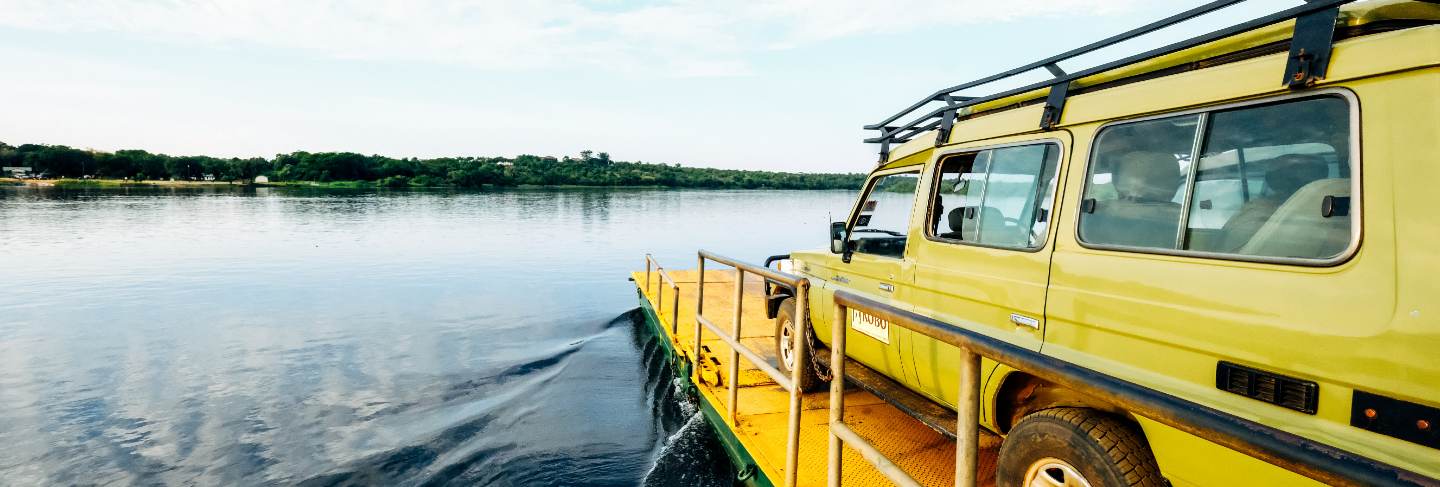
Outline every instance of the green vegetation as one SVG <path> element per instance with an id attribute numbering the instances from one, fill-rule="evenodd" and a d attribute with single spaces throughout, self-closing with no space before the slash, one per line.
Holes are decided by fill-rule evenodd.
<path id="1" fill-rule="evenodd" d="M 812 174 L 682 167 L 676 164 L 612 161 L 606 152 L 583 151 L 578 158 L 523 155 L 514 158 L 492 157 L 398 158 L 343 152 L 298 152 L 277 155 L 273 158 L 220 158 L 205 156 L 172 156 L 139 150 L 121 150 L 112 153 L 78 149 L 59 145 L 24 144 L 12 147 L 0 141 L 0 166 L 29 166 L 36 175 L 51 178 L 95 178 L 121 180 L 251 181 L 264 174 L 272 183 L 316 182 L 326 187 L 466 187 L 536 185 L 541 186 L 651 186 L 693 188 L 856 189 L 863 183 L 863 174 Z M 64 185 L 84 185 L 86 180 L 77 180 Z"/>
<path id="2" fill-rule="evenodd" d="M 873 191 L 879 192 L 902 193 L 907 193 L 912 194 L 916 191 L 919 181 L 918 175 L 912 174 L 896 174 L 880 179 Z"/>

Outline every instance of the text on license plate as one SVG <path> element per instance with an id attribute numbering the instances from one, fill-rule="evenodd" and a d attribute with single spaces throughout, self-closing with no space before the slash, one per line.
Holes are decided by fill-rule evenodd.
<path id="1" fill-rule="evenodd" d="M 851 328 L 861 333 L 876 339 L 886 344 L 890 344 L 888 329 L 890 324 L 886 321 L 872 315 L 867 314 L 855 309 L 850 309 L 850 324 Z"/>

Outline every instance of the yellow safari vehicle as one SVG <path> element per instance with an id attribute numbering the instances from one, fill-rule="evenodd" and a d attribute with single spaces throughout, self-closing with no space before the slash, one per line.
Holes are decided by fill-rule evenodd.
<path id="1" fill-rule="evenodd" d="M 833 316 L 835 292 L 843 291 L 977 333 L 1181 400 L 1192 409 L 1238 417 L 1294 435 L 1296 451 L 1325 447 L 1344 453 L 1335 458 L 1382 471 L 1403 482 L 1433 486 L 1440 475 L 1440 207 L 1440 3 L 1384 0 L 1355 3 L 1321 0 L 1293 8 L 1294 23 L 1269 18 L 1083 71 L 1067 73 L 1055 63 L 1232 3 L 1223 0 L 1035 64 L 937 92 L 873 126 L 882 157 L 846 220 L 831 226 L 831 249 L 790 253 L 794 273 L 810 280 L 808 336 L 816 349 L 829 346 L 837 318 L 844 318 L 847 357 L 942 405 L 957 407 L 959 350 L 854 307 L 843 317 Z M 1317 481 L 1163 424 L 1095 394 L 1082 393 L 987 359 L 981 365 L 980 424 L 1006 438 L 999 451 L 998 485 L 1301 485 Z M 824 364 L 795 360 L 795 304 L 784 286 L 773 286 L 769 314 L 776 319 L 776 343 L 785 372 L 800 366 L 804 388 L 817 389 Z M 1041 67 L 1054 79 L 989 96 L 964 97 L 960 91 Z"/>

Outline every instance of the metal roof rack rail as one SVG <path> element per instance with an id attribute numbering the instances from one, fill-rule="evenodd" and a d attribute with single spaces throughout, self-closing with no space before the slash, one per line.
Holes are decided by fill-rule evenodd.
<path id="1" fill-rule="evenodd" d="M 1057 63 L 1160 30 L 1245 1 L 1241 0 L 1216 0 L 1108 38 L 1044 59 L 975 80 L 939 90 L 880 122 L 863 127 L 878 132 L 877 136 L 865 139 L 866 143 L 880 143 L 880 163 L 886 162 L 892 144 L 908 142 L 919 134 L 938 129 L 937 146 L 946 142 L 959 110 L 973 106 L 1049 87 L 1039 127 L 1048 131 L 1059 123 L 1071 83 L 1082 78 L 1195 47 L 1244 32 L 1296 19 L 1282 85 L 1292 88 L 1311 86 L 1326 75 L 1339 7 L 1357 0 L 1306 0 L 1307 3 L 1198 36 L 1073 73 L 1064 72 Z M 984 96 L 960 96 L 957 92 L 1024 74 L 1041 68 L 1046 69 L 1054 78 Z M 896 125 L 896 121 L 919 112 L 934 102 L 944 102 L 943 106 L 927 111 L 905 123 Z"/>

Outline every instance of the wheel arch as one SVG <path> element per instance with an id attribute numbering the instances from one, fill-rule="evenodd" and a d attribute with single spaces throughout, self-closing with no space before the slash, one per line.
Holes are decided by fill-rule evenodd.
<path id="1" fill-rule="evenodd" d="M 993 421 L 999 433 L 1005 434 L 1025 416 L 1041 410 L 1063 407 L 1087 408 L 1112 413 L 1135 425 L 1139 429 L 1139 425 L 1130 412 L 1111 403 L 1047 381 L 1025 372 L 1002 366 L 1004 373 L 994 398 Z"/>
<path id="2" fill-rule="evenodd" d="M 767 285 L 770 289 L 766 297 L 766 315 L 767 319 L 775 319 L 783 302 L 787 299 L 792 298 L 794 293 L 791 289 L 785 286 L 771 283 L 767 281 Z"/>

